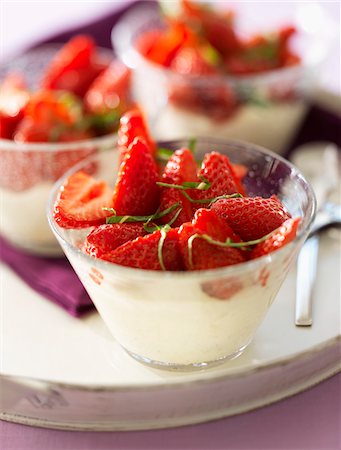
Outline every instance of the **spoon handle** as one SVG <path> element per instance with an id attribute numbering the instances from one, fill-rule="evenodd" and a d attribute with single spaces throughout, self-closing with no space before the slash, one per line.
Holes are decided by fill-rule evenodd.
<path id="1" fill-rule="evenodd" d="M 314 235 L 308 239 L 303 246 L 299 254 L 297 262 L 296 293 L 295 324 L 298 326 L 312 326 L 312 312 L 313 290 L 315 284 L 317 268 L 319 241 L 319 235 Z"/>

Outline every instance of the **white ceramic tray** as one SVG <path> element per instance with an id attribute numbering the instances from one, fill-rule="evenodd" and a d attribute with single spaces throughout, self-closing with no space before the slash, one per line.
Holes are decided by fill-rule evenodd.
<path id="1" fill-rule="evenodd" d="M 322 238 L 317 286 L 315 291 L 314 324 L 310 329 L 294 327 L 295 269 L 291 272 L 254 340 L 241 357 L 212 369 L 188 373 L 177 373 L 151 369 L 131 359 L 112 338 L 96 312 L 82 319 L 74 319 L 26 286 L 18 277 L 5 266 L 1 266 L 1 397 L 1 418 L 8 421 L 50 428 L 90 430 L 127 430 L 169 427 L 197 423 L 243 412 L 274 402 L 310 387 L 340 370 L 340 262 L 338 240 L 340 236 L 336 230 L 332 230 Z"/>

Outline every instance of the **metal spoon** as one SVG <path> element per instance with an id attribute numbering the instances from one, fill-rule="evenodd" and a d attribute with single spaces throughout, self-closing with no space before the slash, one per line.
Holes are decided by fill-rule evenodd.
<path id="1" fill-rule="evenodd" d="M 328 228 L 336 225 L 340 226 L 341 222 L 341 205 L 326 201 L 335 192 L 339 182 L 338 157 L 338 150 L 335 145 L 327 143 L 312 143 L 301 147 L 296 150 L 293 155 L 293 161 L 301 170 L 311 182 L 315 191 L 317 202 L 317 214 L 309 237 L 300 252 L 297 262 L 296 300 L 295 317 L 295 324 L 298 326 L 308 326 L 312 325 L 312 316 L 313 294 L 314 287 L 317 275 L 319 240 L 319 234 Z"/>

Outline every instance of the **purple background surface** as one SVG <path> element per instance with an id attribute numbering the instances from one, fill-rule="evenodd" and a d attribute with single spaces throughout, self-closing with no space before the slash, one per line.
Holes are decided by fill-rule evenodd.
<path id="1" fill-rule="evenodd" d="M 20 425 L 0 422 L 0 434 L 3 450 L 41 450 L 60 449 L 67 450 L 110 449 L 131 450 L 135 449 L 148 450 L 176 449 L 211 450 L 272 450 L 276 449 L 291 450 L 337 450 L 341 449 L 340 426 L 340 401 L 341 375 L 338 375 L 305 392 L 264 408 L 244 414 L 204 424 L 173 429 L 131 432 L 113 432 L 101 433 L 60 431 L 32 428 Z"/>
<path id="2" fill-rule="evenodd" d="M 275 404 L 255 411 L 205 424 L 174 429 L 153 431 L 135 432 L 96 433 L 55 431 L 28 427 L 4 422 L 0 422 L 0 447 L 5 450 L 39 450 L 62 449 L 66 450 L 109 449 L 210 449 L 214 450 L 227 449 L 263 450 L 276 449 L 311 450 L 309 449 L 336 450 L 341 448 L 340 426 L 341 422 L 341 375 L 337 375 L 313 388 L 295 396 Z M 107 2 L 100 2 L 98 7 L 107 14 L 99 27 L 94 21 L 85 27 L 87 32 L 94 34 L 102 45 L 110 46 L 108 31 L 116 18 L 117 7 L 131 2 L 112 2 L 112 16 Z M 39 20 L 43 19 L 36 8 L 35 14 L 31 14 L 29 21 L 37 21 L 36 37 L 32 36 L 31 42 L 19 43 L 22 49 L 39 40 Z M 306 126 L 303 130 L 304 140 L 315 139 L 316 127 Z M 70 35 L 66 32 L 52 35 L 46 40 L 53 41 L 61 41 Z M 314 110 L 310 113 L 318 123 L 322 118 L 319 111 Z M 51 7 L 63 9 L 62 3 L 51 2 Z M 18 29 L 17 24 L 5 21 L 4 25 Z M 339 129 L 334 128 L 336 141 L 340 136 Z M 37 8 L 38 2 L 26 2 L 31 4 Z M 83 3 L 84 10 L 90 7 Z M 330 120 L 325 114 L 323 120 Z M 3 8 L 4 15 L 9 9 Z M 14 4 L 8 1 L 7 5 Z M 295 146 L 301 141 L 297 140 Z M 18 8 L 21 2 L 17 2 Z"/>

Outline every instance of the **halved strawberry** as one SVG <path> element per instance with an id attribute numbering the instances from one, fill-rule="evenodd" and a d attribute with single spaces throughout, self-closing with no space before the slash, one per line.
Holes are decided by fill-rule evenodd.
<path id="1" fill-rule="evenodd" d="M 286 220 L 291 216 L 281 203 L 277 197 L 273 195 L 269 198 L 255 197 L 232 198 L 228 199 L 221 199 L 214 203 L 211 208 L 219 215 L 226 220 L 235 233 L 239 235 L 243 241 L 249 241 L 261 238 L 277 228 Z"/>
<path id="2" fill-rule="evenodd" d="M 87 174 L 83 172 L 76 172 L 67 179 L 59 193 L 54 208 L 54 218 L 58 225 L 64 228 L 80 228 L 103 224 L 106 218 L 112 214 L 102 208 L 106 207 L 112 207 L 112 192 L 108 185 L 103 181 L 98 181 Z"/>
<path id="3" fill-rule="evenodd" d="M 251 260 L 265 255 L 279 249 L 290 242 L 295 239 L 297 233 L 297 229 L 301 219 L 297 218 L 294 219 L 290 218 L 283 222 L 276 232 L 269 237 L 264 241 L 256 245 L 252 251 L 250 256 Z"/>
<path id="4" fill-rule="evenodd" d="M 136 138 L 129 147 L 124 159 L 120 167 L 113 195 L 113 207 L 116 211 L 118 215 L 148 215 L 154 213 L 157 209 L 159 205 L 160 190 L 156 183 L 158 180 L 158 172 L 156 164 L 151 153 L 150 149 L 144 140 L 140 138 Z"/>
<path id="5" fill-rule="evenodd" d="M 127 107 L 127 103 L 130 83 L 130 71 L 127 67 L 117 60 L 114 60 L 108 68 L 101 73 L 91 84 L 84 97 L 84 102 L 86 110 L 91 113 L 98 114 L 102 114 L 114 110 L 124 111 Z"/>
<path id="6" fill-rule="evenodd" d="M 123 160 L 128 148 L 132 143 L 137 136 L 144 139 L 151 153 L 154 155 L 156 149 L 156 145 L 154 141 L 151 137 L 144 117 L 141 111 L 137 106 L 121 116 L 118 132 L 118 145 L 120 153 L 121 159 Z"/>
<path id="7" fill-rule="evenodd" d="M 127 242 L 135 239 L 140 236 L 144 236 L 146 233 L 142 223 L 124 223 L 118 224 L 103 224 L 93 229 L 87 237 L 84 249 L 89 255 L 100 258 L 104 255 L 114 250 Z"/>
<path id="8" fill-rule="evenodd" d="M 198 175 L 208 180 L 211 185 L 209 189 L 204 191 L 196 190 L 191 192 L 192 197 L 197 200 L 213 199 L 218 196 L 225 195 L 229 195 L 235 193 L 245 194 L 244 189 L 234 171 L 227 156 L 216 152 L 206 153 L 202 165 Z M 204 205 L 197 202 L 196 207 L 201 207 Z"/>
<path id="9" fill-rule="evenodd" d="M 73 38 L 64 45 L 57 53 L 49 64 L 41 81 L 41 86 L 48 89 L 68 91 L 80 96 L 83 96 L 92 82 L 107 66 L 107 62 L 100 59 L 96 54 L 96 49 L 94 41 L 90 36 L 82 35 L 78 35 Z"/>
<path id="10" fill-rule="evenodd" d="M 224 242 L 229 238 L 234 242 L 240 240 L 226 223 L 222 220 L 211 210 L 201 209 L 195 216 L 192 223 L 185 223 L 180 227 L 179 232 L 180 251 L 184 260 L 185 266 L 188 270 L 201 270 L 226 266 L 240 263 L 246 261 L 243 252 L 236 248 L 230 247 L 222 247 L 210 242 L 199 236 L 207 235 L 215 241 Z M 189 239 L 195 235 L 199 235 L 193 239 L 192 244 L 189 244 Z"/>
<path id="11" fill-rule="evenodd" d="M 173 154 L 166 164 L 162 177 L 162 182 L 180 185 L 185 182 L 193 182 L 198 181 L 197 174 L 197 166 L 192 153 L 189 149 L 184 148 L 174 152 Z M 161 194 L 160 211 L 163 211 L 170 207 L 176 203 L 180 203 L 179 208 L 182 209 L 179 215 L 173 224 L 174 227 L 180 226 L 183 223 L 191 220 L 193 215 L 193 208 L 191 203 L 182 193 L 179 189 L 163 187 Z M 168 214 L 160 219 L 160 222 L 164 224 L 168 223 L 174 216 L 178 210 Z"/>
<path id="12" fill-rule="evenodd" d="M 117 249 L 102 256 L 102 259 L 125 266 L 149 270 L 164 270 L 177 271 L 183 269 L 183 264 L 179 249 L 178 229 L 170 229 L 167 233 L 161 248 L 161 256 L 159 251 L 160 239 L 162 239 L 161 231 L 156 231 L 151 234 L 138 238 L 119 247 Z"/>

